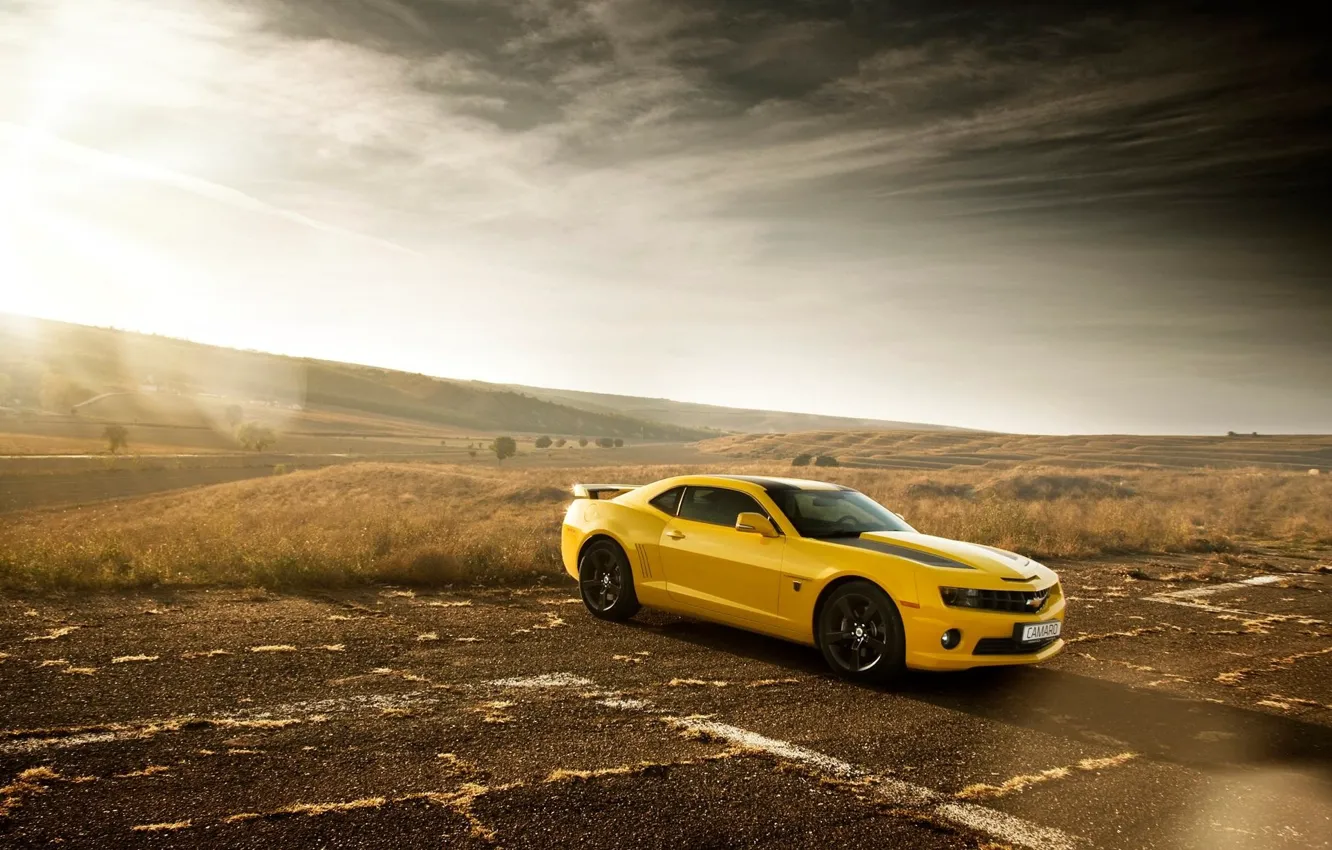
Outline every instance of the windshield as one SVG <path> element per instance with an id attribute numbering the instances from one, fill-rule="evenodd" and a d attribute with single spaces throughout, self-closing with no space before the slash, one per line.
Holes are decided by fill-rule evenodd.
<path id="1" fill-rule="evenodd" d="M 856 536 L 867 531 L 915 531 L 909 525 L 893 513 L 860 492 L 847 490 L 828 491 L 824 490 L 788 490 L 768 493 L 801 536 L 819 538 Z"/>

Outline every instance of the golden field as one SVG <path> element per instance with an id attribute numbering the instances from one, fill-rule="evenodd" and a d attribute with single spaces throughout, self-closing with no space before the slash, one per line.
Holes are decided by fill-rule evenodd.
<path id="1" fill-rule="evenodd" d="M 646 482 L 703 467 L 634 466 L 551 468 L 360 463 L 286 474 L 56 512 L 31 511 L 7 516 L 0 526 L 0 588 L 12 590 L 64 590 L 199 584 L 253 585 L 278 588 L 332 587 L 369 582 L 441 585 L 459 583 L 524 583 L 559 577 L 558 529 L 573 481 Z M 1275 545 L 1294 550 L 1332 545 L 1332 477 L 1269 470 L 1181 471 L 1104 469 L 1080 474 L 1061 469 L 914 471 L 916 470 L 810 469 L 806 474 L 855 486 L 902 514 L 920 531 L 1005 547 L 1040 558 L 1086 557 L 1109 553 L 1211 551 Z M 714 465 L 708 469 L 759 474 L 793 474 L 785 463 Z"/>

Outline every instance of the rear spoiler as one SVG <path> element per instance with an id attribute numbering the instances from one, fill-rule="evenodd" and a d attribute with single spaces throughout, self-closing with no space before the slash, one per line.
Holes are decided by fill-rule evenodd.
<path id="1" fill-rule="evenodd" d="M 574 499 L 585 499 L 600 500 L 611 499 L 635 489 L 643 485 L 609 484 L 589 484 L 575 483 L 572 488 Z"/>

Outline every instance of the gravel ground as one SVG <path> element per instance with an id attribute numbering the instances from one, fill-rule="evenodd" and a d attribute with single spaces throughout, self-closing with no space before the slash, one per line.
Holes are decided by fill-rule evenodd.
<path id="1" fill-rule="evenodd" d="M 1266 556 L 1242 558 L 1201 580 L 1199 559 L 1135 559 L 1058 565 L 1071 599 L 1067 650 L 1043 667 L 910 676 L 891 691 L 856 687 L 827 676 L 815 650 L 650 611 L 628 625 L 605 624 L 586 615 L 568 587 L 427 593 L 382 589 L 315 597 L 223 590 L 0 600 L 0 845 L 8 847 L 783 847 L 874 846 L 912 848 L 1309 848 L 1332 844 L 1332 558 Z"/>

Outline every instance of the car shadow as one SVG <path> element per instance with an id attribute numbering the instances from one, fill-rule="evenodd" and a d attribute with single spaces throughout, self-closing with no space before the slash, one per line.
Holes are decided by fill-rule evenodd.
<path id="1" fill-rule="evenodd" d="M 1247 766 L 1271 764 L 1295 764 L 1332 772 L 1332 728 L 1298 719 L 1143 687 L 1136 687 L 1047 666 L 982 668 L 952 673 L 910 672 L 887 689 L 841 682 L 828 671 L 818 650 L 730 627 L 687 619 L 662 617 L 628 624 L 672 639 L 818 676 L 832 685 L 876 690 L 944 709 L 1039 732 L 1062 734 L 1102 745 L 1119 746 L 1155 759 L 1200 767 Z"/>

